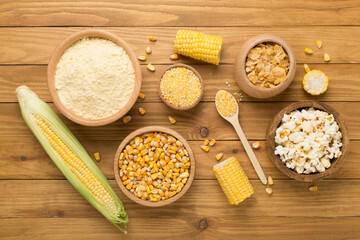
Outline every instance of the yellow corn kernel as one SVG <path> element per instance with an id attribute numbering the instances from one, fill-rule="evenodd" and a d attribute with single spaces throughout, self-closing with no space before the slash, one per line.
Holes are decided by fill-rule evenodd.
<path id="1" fill-rule="evenodd" d="M 306 64 L 304 64 L 304 69 L 306 73 L 307 73 L 311 71 L 308 65 Z"/>
<path id="2" fill-rule="evenodd" d="M 204 146 L 208 146 L 209 144 L 209 139 L 205 139 L 203 144 Z"/>
<path id="3" fill-rule="evenodd" d="M 144 108 L 140 107 L 138 110 L 140 114 L 140 115 L 144 115 L 146 112 Z"/>
<path id="4" fill-rule="evenodd" d="M 147 63 L 147 69 L 152 72 L 153 72 L 157 69 L 154 68 L 156 67 L 154 66 L 153 65 L 149 63 L 148 65 Z"/>
<path id="5" fill-rule="evenodd" d="M 149 36 L 149 40 L 153 42 L 157 41 L 157 38 L 154 36 Z"/>
<path id="6" fill-rule="evenodd" d="M 253 141 L 252 146 L 255 150 L 256 149 L 260 148 L 260 142 L 258 141 L 254 142 Z"/>
<path id="7" fill-rule="evenodd" d="M 210 148 L 209 147 L 209 146 L 202 145 L 201 148 L 203 151 L 208 152 Z"/>
<path id="8" fill-rule="evenodd" d="M 269 186 L 273 185 L 273 180 L 271 176 L 268 176 L 268 185 L 271 185 Z"/>
<path id="9" fill-rule="evenodd" d="M 128 116 L 123 117 L 123 123 L 126 124 L 131 121 L 132 117 L 131 119 L 131 116 L 127 115 Z"/>
<path id="10" fill-rule="evenodd" d="M 304 52 L 305 50 L 305 53 L 309 54 L 313 54 L 313 50 L 309 48 L 305 48 Z"/>
<path id="11" fill-rule="evenodd" d="M 216 144 L 216 140 L 215 139 L 211 139 L 209 143 L 209 146 L 214 146 Z"/>
<path id="12" fill-rule="evenodd" d="M 151 48 L 149 47 L 147 47 L 145 51 L 146 51 L 147 54 L 151 54 L 152 52 Z"/>
<path id="13" fill-rule="evenodd" d="M 171 124 L 175 124 L 176 123 L 176 119 L 170 116 L 168 116 L 169 120 Z"/>
<path id="14" fill-rule="evenodd" d="M 329 62 L 331 60 L 329 55 L 326 53 L 324 53 L 324 60 L 325 62 Z"/>
<path id="15" fill-rule="evenodd" d="M 239 162 L 237 161 L 235 157 L 231 157 L 219 163 L 212 168 L 215 173 L 215 175 L 229 201 L 233 205 L 237 205 L 244 200 L 249 197 L 255 192 L 249 181 L 246 175 L 241 167 Z"/>
<path id="16" fill-rule="evenodd" d="M 172 54 L 171 56 L 170 54 L 170 59 L 173 60 L 177 60 L 178 58 L 178 54 Z"/>
<path id="17" fill-rule="evenodd" d="M 95 160 L 98 162 L 101 160 L 100 154 L 101 153 L 97 152 L 93 154 Z"/>
<path id="18" fill-rule="evenodd" d="M 309 191 L 313 191 L 312 192 L 319 190 L 318 189 L 317 185 L 313 185 L 309 187 Z"/>
<path id="19" fill-rule="evenodd" d="M 317 41 L 316 42 L 316 46 L 320 49 L 322 46 L 322 42 L 323 41 L 319 40 Z"/>
<path id="20" fill-rule="evenodd" d="M 221 160 L 224 154 L 223 153 L 219 153 L 215 155 L 215 159 L 219 161 L 220 160 Z"/>
<path id="21" fill-rule="evenodd" d="M 271 195 L 273 192 L 272 188 L 266 188 L 265 190 L 268 195 Z"/>
<path id="22" fill-rule="evenodd" d="M 175 53 L 190 57 L 199 60 L 213 64 L 217 65 L 219 64 L 221 48 L 222 48 L 222 37 L 204 34 L 199 32 L 186 30 L 178 30 L 176 36 L 174 43 L 174 47 Z"/>
<path id="23" fill-rule="evenodd" d="M 142 61 L 146 61 L 146 59 L 147 59 L 145 55 L 141 55 L 143 56 L 138 56 L 138 60 Z"/>
<path id="24" fill-rule="evenodd" d="M 145 99 L 146 95 L 144 93 L 140 92 L 138 97 L 142 99 Z"/>

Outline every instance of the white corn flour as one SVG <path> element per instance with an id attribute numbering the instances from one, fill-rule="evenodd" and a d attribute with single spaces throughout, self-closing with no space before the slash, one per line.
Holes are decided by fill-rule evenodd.
<path id="1" fill-rule="evenodd" d="M 91 120 L 96 120 L 106 118 L 113 115 L 122 109 L 129 100 L 134 89 L 135 83 L 135 77 L 134 68 L 130 59 L 124 49 L 115 43 L 109 40 L 101 38 L 83 38 L 72 45 L 63 53 L 56 67 L 55 80 L 55 86 L 60 99 L 64 106 L 78 116 Z"/>

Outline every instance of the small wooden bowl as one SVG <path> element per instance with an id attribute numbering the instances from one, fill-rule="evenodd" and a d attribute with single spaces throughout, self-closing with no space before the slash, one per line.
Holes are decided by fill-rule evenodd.
<path id="1" fill-rule="evenodd" d="M 102 30 L 96 30 L 93 29 L 89 30 L 85 30 L 75 33 L 71 35 L 60 43 L 55 50 L 52 55 L 47 69 L 47 79 L 49 91 L 54 103 L 61 113 L 69 119 L 79 124 L 89 126 L 99 126 L 108 124 L 113 122 L 119 119 L 125 115 L 131 108 L 135 103 L 138 97 L 140 91 L 142 79 L 141 71 L 139 63 L 137 60 L 136 56 L 132 50 L 124 40 L 112 33 Z M 76 115 L 65 107 L 60 100 L 55 87 L 55 77 L 56 67 L 59 60 L 66 49 L 74 43 L 79 40 L 86 37 L 95 37 L 104 38 L 112 41 L 120 46 L 125 50 L 129 57 L 131 61 L 134 68 L 135 76 L 135 83 L 134 90 L 130 98 L 127 103 L 120 111 L 109 117 L 97 120 L 92 120 L 86 119 Z"/>
<path id="2" fill-rule="evenodd" d="M 294 78 L 296 70 L 296 63 L 295 56 L 289 44 L 279 37 L 271 35 L 258 35 L 250 39 L 243 44 L 236 55 L 235 60 L 235 78 L 241 89 L 247 94 L 252 97 L 257 98 L 269 98 L 279 94 L 282 92 L 290 85 Z M 257 45 L 261 43 L 265 43 L 270 42 L 278 44 L 283 47 L 289 58 L 289 70 L 287 74 L 287 80 L 273 88 L 262 88 L 253 84 L 248 78 L 245 69 L 246 60 L 249 52 Z"/>
<path id="3" fill-rule="evenodd" d="M 191 109 L 197 105 L 201 100 L 203 95 L 204 89 L 203 79 L 202 78 L 198 71 L 196 70 L 192 67 L 188 65 L 179 63 L 170 66 L 164 70 L 158 82 L 158 93 L 160 97 L 165 104 L 171 108 L 178 110 L 187 110 Z M 165 72 L 172 68 L 176 68 L 174 67 L 184 67 L 189 69 L 195 73 L 198 77 L 200 81 L 201 87 L 201 92 L 199 98 L 191 105 L 184 107 L 179 107 L 175 106 L 167 101 L 164 97 L 160 89 L 160 83 L 163 76 Z"/>
<path id="4" fill-rule="evenodd" d="M 158 207 L 167 205 L 176 201 L 182 197 L 190 187 L 193 181 L 195 173 L 195 158 L 193 153 L 189 145 L 185 139 L 178 133 L 168 128 L 160 126 L 149 126 L 147 127 L 141 128 L 131 133 L 122 141 L 117 150 L 114 160 L 114 172 L 117 184 L 125 195 L 132 200 L 137 203 L 145 206 L 154 207 Z M 150 132 L 162 132 L 171 135 L 183 143 L 185 147 L 189 154 L 190 162 L 191 163 L 188 181 L 187 181 L 182 190 L 173 197 L 163 200 L 156 202 L 152 202 L 148 200 L 144 200 L 139 198 L 132 193 L 128 190 L 126 188 L 120 178 L 119 171 L 119 167 L 118 163 L 119 161 L 119 157 L 121 153 L 128 143 L 135 137 Z"/>
<path id="5" fill-rule="evenodd" d="M 301 181 L 308 182 L 312 182 L 317 181 L 329 176 L 337 171 L 342 165 L 345 160 L 348 153 L 349 147 L 349 140 L 348 131 L 346 127 L 345 123 L 343 119 L 336 110 L 326 104 L 315 101 L 309 100 L 307 101 L 302 101 L 291 104 L 280 111 L 275 116 L 269 125 L 267 130 L 266 137 L 266 146 L 269 156 L 277 168 L 286 175 L 294 179 Z M 341 148 L 342 154 L 339 158 L 331 160 L 331 167 L 327 169 L 322 173 L 300 174 L 295 171 L 288 168 L 286 166 L 275 153 L 275 138 L 276 130 L 279 126 L 284 115 L 289 113 L 295 110 L 305 108 L 309 108 L 311 107 L 333 114 L 334 117 L 339 126 L 339 128 L 342 134 L 342 146 Z"/>

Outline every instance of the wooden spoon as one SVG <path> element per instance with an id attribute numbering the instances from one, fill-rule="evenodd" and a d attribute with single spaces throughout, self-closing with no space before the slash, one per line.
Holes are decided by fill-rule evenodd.
<path id="1" fill-rule="evenodd" d="M 222 115 L 218 108 L 218 106 L 216 103 L 218 94 L 222 92 L 226 92 L 236 101 L 236 100 L 233 95 L 224 90 L 219 90 L 216 95 L 215 99 L 215 103 L 218 113 L 226 120 L 232 124 L 236 131 L 239 137 L 248 156 L 258 176 L 263 184 L 266 185 L 267 183 L 267 179 L 255 155 L 240 125 L 238 117 L 239 113 L 239 108 L 237 104 L 236 105 L 236 111 L 232 116 L 228 117 Z"/>

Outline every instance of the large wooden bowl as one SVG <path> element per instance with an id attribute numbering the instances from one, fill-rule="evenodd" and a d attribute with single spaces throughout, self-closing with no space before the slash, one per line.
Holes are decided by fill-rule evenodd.
<path id="1" fill-rule="evenodd" d="M 300 181 L 309 182 L 313 182 L 324 178 L 329 176 L 337 171 L 342 165 L 345 160 L 348 153 L 349 147 L 349 140 L 348 131 L 346 127 L 345 123 L 343 119 L 336 110 L 326 104 L 314 101 L 309 100 L 307 101 L 302 101 L 291 104 L 280 111 L 275 116 L 269 125 L 267 130 L 266 137 L 266 146 L 269 156 L 277 168 L 286 175 L 292 178 Z M 286 166 L 275 153 L 275 138 L 276 130 L 279 126 L 284 115 L 298 109 L 309 108 L 312 107 L 324 111 L 334 115 L 335 120 L 338 124 L 342 135 L 342 146 L 341 148 L 342 154 L 339 158 L 331 160 L 331 167 L 327 169 L 322 173 L 300 174 L 295 171 L 288 168 Z"/>
<path id="2" fill-rule="evenodd" d="M 137 203 L 145 206 L 154 207 L 158 207 L 162 206 L 167 205 L 176 201 L 182 197 L 190 187 L 193 181 L 195 173 L 195 158 L 193 153 L 189 145 L 183 137 L 178 133 L 168 128 L 160 126 L 150 126 L 141 128 L 131 133 L 122 141 L 117 150 L 114 160 L 114 172 L 117 184 L 125 195 L 132 200 Z M 188 181 L 187 181 L 182 190 L 171 198 L 170 198 L 156 202 L 152 202 L 148 200 L 144 200 L 139 198 L 132 193 L 128 190 L 126 188 L 120 178 L 119 171 L 119 157 L 121 153 L 129 142 L 135 137 L 150 132 L 162 132 L 171 135 L 181 141 L 186 149 L 188 151 L 191 165 L 190 168 Z"/>
<path id="3" fill-rule="evenodd" d="M 161 75 L 161 76 L 158 81 L 158 85 L 157 90 L 158 88 L 158 93 L 160 97 L 165 104 L 171 108 L 178 110 L 188 110 L 193 108 L 201 101 L 203 94 L 204 90 L 204 86 L 202 77 L 201 76 L 198 72 L 197 70 L 190 66 L 185 64 L 178 63 L 170 66 L 165 69 Z M 192 71 L 196 74 L 200 81 L 201 87 L 201 92 L 199 98 L 192 104 L 188 106 L 184 107 L 179 107 L 172 104 L 167 101 L 164 97 L 160 89 L 160 85 L 162 77 L 166 71 L 167 71 L 172 68 L 176 68 L 177 67 L 183 67 L 187 68 Z"/>
<path id="4" fill-rule="evenodd" d="M 142 82 L 142 78 L 140 66 L 135 54 L 125 41 L 116 35 L 109 32 L 102 30 L 98 30 L 92 29 L 90 30 L 85 30 L 75 33 L 71 35 L 60 43 L 55 50 L 52 55 L 47 69 L 47 74 L 48 86 L 52 99 L 56 106 L 62 114 L 71 120 L 82 125 L 91 126 L 99 126 L 108 124 L 113 122 L 119 119 L 125 115 L 131 108 L 135 103 L 139 94 Z M 124 107 L 120 111 L 109 117 L 97 120 L 91 120 L 83 118 L 80 116 L 76 115 L 64 106 L 60 100 L 55 87 L 55 73 L 57 64 L 62 55 L 67 48 L 77 41 L 86 37 L 95 37 L 104 38 L 113 41 L 124 49 L 128 55 L 131 61 L 134 68 L 135 76 L 135 84 L 133 92 L 130 98 Z"/>
<path id="5" fill-rule="evenodd" d="M 235 66 L 234 71 L 235 78 L 238 84 L 243 91 L 250 96 L 256 98 L 269 98 L 277 95 L 284 91 L 291 83 L 294 78 L 296 70 L 296 64 L 295 55 L 292 50 L 289 44 L 279 37 L 272 35 L 259 35 L 249 39 L 243 44 L 236 55 L 235 60 Z M 270 42 L 278 44 L 283 47 L 289 58 L 289 70 L 287 74 L 287 80 L 273 88 L 262 88 L 253 84 L 247 76 L 245 69 L 246 60 L 249 52 L 257 45 L 261 43 L 265 43 Z"/>

